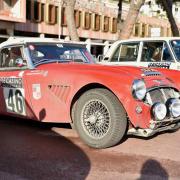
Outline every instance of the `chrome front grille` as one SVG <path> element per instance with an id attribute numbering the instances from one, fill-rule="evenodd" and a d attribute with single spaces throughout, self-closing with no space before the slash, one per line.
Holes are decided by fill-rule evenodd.
<path id="1" fill-rule="evenodd" d="M 151 72 L 145 72 L 144 71 L 143 76 L 161 76 L 161 73 L 159 72 L 153 71 Z"/>
<path id="2" fill-rule="evenodd" d="M 148 92 L 146 98 L 146 102 L 151 105 L 152 105 L 157 102 L 166 103 L 167 100 L 171 98 L 179 98 L 180 95 L 179 94 L 175 89 L 171 88 L 167 88 L 169 87 L 165 88 L 159 88 L 151 90 Z"/>

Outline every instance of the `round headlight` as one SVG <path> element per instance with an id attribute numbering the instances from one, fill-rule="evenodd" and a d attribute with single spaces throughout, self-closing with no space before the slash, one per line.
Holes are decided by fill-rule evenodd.
<path id="1" fill-rule="evenodd" d="M 146 87 L 145 82 L 142 80 L 136 80 L 133 82 L 132 91 L 133 95 L 136 99 L 141 100 L 143 100 L 145 98 L 147 90 Z"/>
<path id="2" fill-rule="evenodd" d="M 180 99 L 172 99 L 168 100 L 167 104 L 169 112 L 172 117 L 176 118 L 180 116 Z"/>
<path id="3" fill-rule="evenodd" d="M 159 103 L 155 103 L 152 107 L 152 111 L 153 115 L 156 120 L 162 120 L 166 117 L 167 113 L 167 109 L 165 105 L 165 104 L 158 102 Z"/>

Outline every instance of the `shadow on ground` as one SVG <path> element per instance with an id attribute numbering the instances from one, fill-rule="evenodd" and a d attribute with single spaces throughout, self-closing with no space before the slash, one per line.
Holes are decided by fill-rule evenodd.
<path id="1" fill-rule="evenodd" d="M 143 165 L 141 171 L 141 177 L 137 180 L 152 180 L 150 179 L 157 180 L 168 180 L 169 176 L 168 173 L 165 168 L 162 167 L 160 163 L 157 160 L 151 159 L 147 160 Z"/>
<path id="2" fill-rule="evenodd" d="M 45 180 L 48 179 L 52 180 L 61 179 L 75 179 L 82 180 L 86 178 L 90 170 L 91 165 L 89 160 L 87 156 L 80 148 L 75 145 L 69 140 L 62 136 L 60 136 L 50 130 L 54 124 L 47 124 L 19 119 L 16 119 L 3 116 L 0 116 L 0 138 L 1 136 L 0 145 L 0 179 L 8 180 L 21 179 L 30 179 L 37 180 L 41 179 Z"/>

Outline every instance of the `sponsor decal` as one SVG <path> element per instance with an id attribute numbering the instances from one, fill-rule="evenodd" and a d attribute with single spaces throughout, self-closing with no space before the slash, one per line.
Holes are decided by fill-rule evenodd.
<path id="1" fill-rule="evenodd" d="M 44 71 L 43 74 L 44 78 L 45 77 L 48 75 L 48 71 Z"/>
<path id="2" fill-rule="evenodd" d="M 156 79 L 158 80 L 154 80 L 152 81 L 159 84 L 159 85 L 163 84 L 162 80 L 160 80 Z"/>
<path id="3" fill-rule="evenodd" d="M 148 67 L 161 68 L 170 69 L 171 63 L 165 62 L 161 62 L 157 63 L 150 63 L 149 62 Z"/>
<path id="4" fill-rule="evenodd" d="M 158 71 L 150 68 L 144 68 L 140 70 L 144 71 L 142 72 L 144 73 L 140 75 L 142 76 L 149 76 L 160 75 L 162 74 Z"/>
<path id="5" fill-rule="evenodd" d="M 19 73 L 19 77 L 23 77 L 24 71 L 22 71 Z"/>
<path id="6" fill-rule="evenodd" d="M 25 93 L 24 91 L 22 78 L 10 77 L 1 77 L 0 80 L 0 85 L 3 89 L 3 93 L 6 106 L 7 113 L 8 112 L 23 115 L 25 116 L 26 115 L 25 104 Z"/>
<path id="7" fill-rule="evenodd" d="M 40 84 L 32 84 L 33 96 L 34 99 L 38 100 L 42 97 L 41 93 L 41 89 Z"/>
<path id="8" fill-rule="evenodd" d="M 63 48 L 63 44 L 57 44 L 57 47 L 62 48 Z"/>
<path id="9" fill-rule="evenodd" d="M 156 72 L 156 70 L 149 68 L 142 68 L 141 70 L 144 72 Z"/>
<path id="10" fill-rule="evenodd" d="M 30 71 L 30 72 L 26 74 L 31 76 L 32 75 L 43 75 L 45 78 L 48 74 L 48 71 L 40 70 L 35 70 L 34 71 Z"/>
<path id="11" fill-rule="evenodd" d="M 16 88 L 22 88 L 22 78 L 8 77 L 1 77 L 0 80 L 0 85 L 1 87 Z"/>

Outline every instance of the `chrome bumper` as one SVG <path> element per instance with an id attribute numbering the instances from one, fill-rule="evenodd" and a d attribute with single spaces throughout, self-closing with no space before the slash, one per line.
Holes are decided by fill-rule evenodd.
<path id="1" fill-rule="evenodd" d="M 176 122 L 178 123 L 168 125 L 161 127 L 160 127 L 156 129 L 143 129 L 137 128 L 139 129 L 132 128 L 128 130 L 127 134 L 129 135 L 133 135 L 143 137 L 148 137 L 152 136 L 157 133 L 159 132 L 168 131 L 174 131 L 179 129 L 180 127 L 180 122 Z"/>

